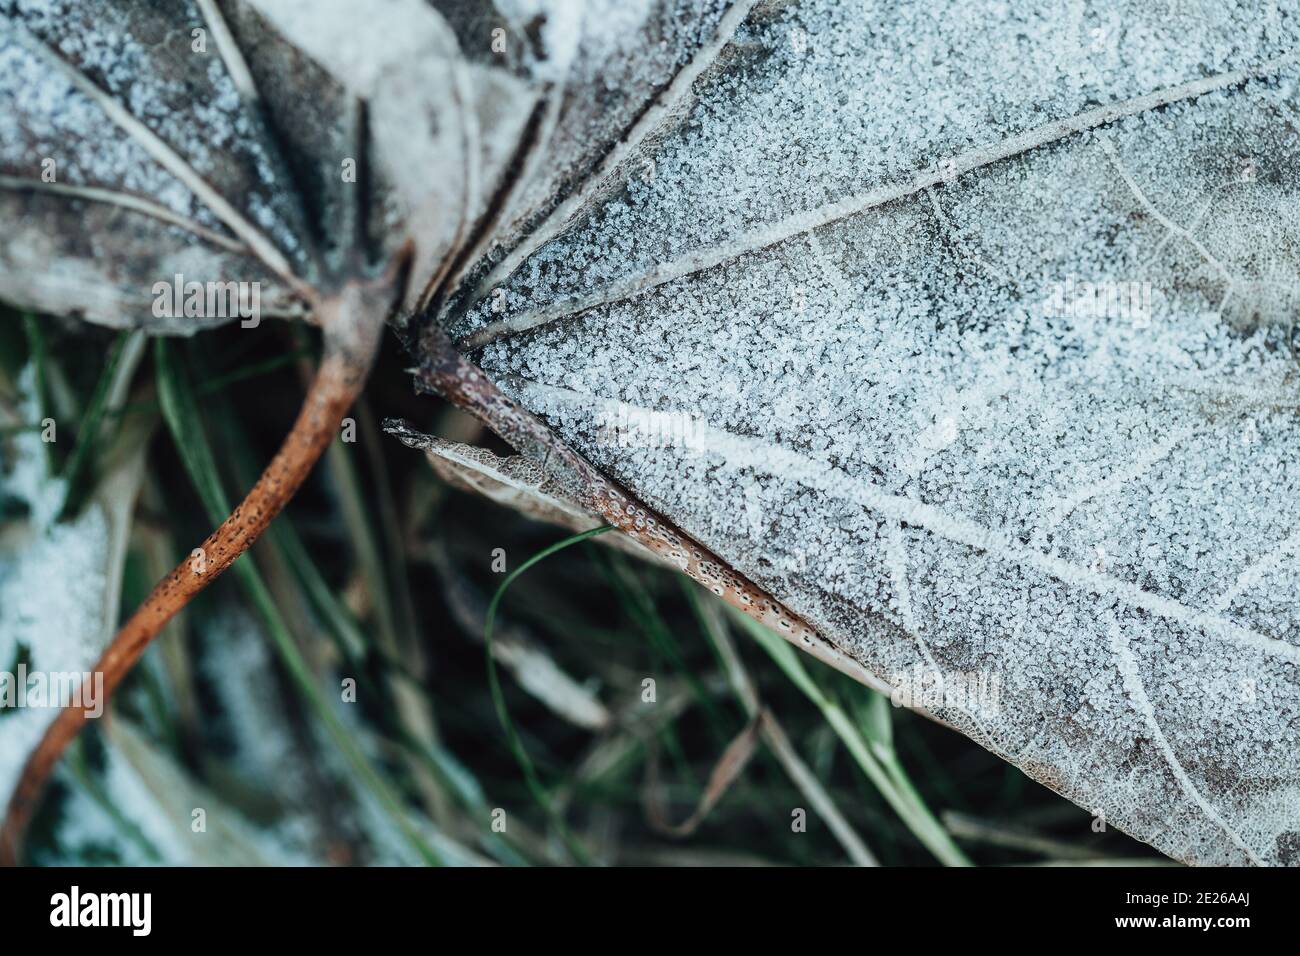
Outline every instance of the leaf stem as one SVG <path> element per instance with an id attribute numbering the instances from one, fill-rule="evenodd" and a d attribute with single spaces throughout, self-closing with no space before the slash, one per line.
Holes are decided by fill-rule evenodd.
<path id="1" fill-rule="evenodd" d="M 384 323 L 377 317 L 348 314 L 358 300 L 345 295 L 322 306 L 322 326 L 326 328 L 326 352 L 295 422 L 274 458 L 245 498 L 202 544 L 165 577 L 112 639 L 93 671 L 102 676 L 104 697 L 111 696 L 167 622 L 247 550 L 294 495 L 338 431 L 342 417 L 364 385 Z M 69 706 L 60 711 L 28 758 L 9 803 L 0 838 L 0 865 L 16 865 L 20 855 L 22 838 L 52 772 L 69 743 L 81 732 L 88 718 L 83 707 Z"/>

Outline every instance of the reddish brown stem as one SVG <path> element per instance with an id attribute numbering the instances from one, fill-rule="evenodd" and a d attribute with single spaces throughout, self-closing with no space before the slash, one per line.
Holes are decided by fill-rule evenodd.
<path id="1" fill-rule="evenodd" d="M 381 316 L 353 314 L 346 297 L 330 304 L 322 316 L 326 334 L 326 354 L 309 389 L 297 419 L 271 463 L 235 510 L 200 546 L 200 553 L 187 558 L 163 579 L 116 634 L 93 669 L 103 677 L 103 700 L 111 695 L 166 623 L 248 549 L 291 499 L 335 436 L 345 413 L 365 383 L 382 323 Z M 63 752 L 88 721 L 84 707 L 69 706 L 62 709 L 28 759 L 10 801 L 0 837 L 0 865 L 15 865 L 20 857 L 22 839 L 47 782 Z"/>
<path id="2" fill-rule="evenodd" d="M 419 345 L 418 383 L 478 418 L 517 451 L 541 464 L 543 471 L 560 484 L 571 499 L 668 562 L 742 612 L 770 627 L 791 643 L 868 686 L 887 694 L 891 688 L 859 661 L 845 653 L 755 582 L 734 569 L 723 559 L 604 474 L 557 438 L 547 425 L 503 392 L 481 369 L 458 352 L 445 330 L 433 323 L 424 330 Z"/>

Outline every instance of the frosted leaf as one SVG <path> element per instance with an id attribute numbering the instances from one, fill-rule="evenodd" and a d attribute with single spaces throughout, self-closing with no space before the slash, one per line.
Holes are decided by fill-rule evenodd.
<path id="1" fill-rule="evenodd" d="M 600 20 L 571 16 L 564 3 L 545 4 L 546 27 L 516 63 L 465 50 L 435 5 L 416 0 L 185 0 L 146 4 L 134 0 L 0 0 L 0 215 L 7 226 L 0 241 L 0 298 L 21 308 L 170 334 L 186 334 L 233 318 L 229 314 L 160 315 L 157 285 L 246 283 L 259 287 L 265 315 L 303 318 L 340 285 L 392 266 L 405 283 L 400 318 L 421 310 L 458 281 L 511 217 L 546 211 L 559 183 L 544 178 L 556 169 L 571 178 L 595 163 L 678 67 L 703 29 L 684 4 L 593 5 Z M 83 521 L 47 527 L 58 488 L 33 485 L 18 473 L 14 488 L 29 501 L 33 528 L 26 553 L 12 559 L 15 590 L 1 616 L 0 651 L 28 652 L 27 636 L 70 666 L 79 663 L 54 638 L 81 638 L 89 652 L 99 651 L 115 616 L 122 553 Z M 75 555 L 48 549 L 98 546 L 109 571 L 77 580 L 98 592 L 74 600 L 31 575 L 80 572 Z M 170 781 L 174 769 L 137 747 L 133 775 L 119 775 L 114 796 L 139 803 L 141 776 Z M 529 166 L 529 143 L 543 141 L 572 156 L 567 167 L 555 161 L 516 198 L 514 174 Z M 29 733 L 7 735 L 2 797 L 48 721 L 31 719 Z M 436 831 L 429 838 L 452 859 L 478 859 Z M 280 770 L 265 734 L 261 748 L 240 755 Z M 618 82 L 619 92 L 591 95 L 592 70 Z M 573 59 L 574 93 L 543 102 L 543 94 L 567 79 Z M 508 4 L 512 24 L 522 28 L 536 13 L 526 4 Z M 565 30 L 578 22 L 585 27 L 580 64 Z M 658 30 L 649 52 L 636 46 L 641 28 Z M 384 846 L 375 850 L 387 863 L 409 852 Z M 376 814 L 372 796 L 361 795 L 357 814 Z M 109 537 L 121 542 L 126 516 L 118 514 Z M 160 850 L 172 861 L 184 848 L 173 840 Z M 95 623 L 72 615 L 95 609 Z M 647 76 L 633 93 L 631 73 Z M 180 780 L 153 790 L 182 790 Z"/>
<path id="2" fill-rule="evenodd" d="M 15 664 L 25 662 L 26 672 L 84 674 L 92 670 L 101 650 L 106 624 L 102 617 L 107 599 L 108 529 L 103 510 L 94 503 L 76 519 L 34 534 L 34 539 L 0 553 L 0 671 L 16 675 Z M 0 749 L 0 795 L 7 798 L 26 758 L 57 711 L 36 707 L 7 707 L 0 711 L 5 746 Z"/>
<path id="3" fill-rule="evenodd" d="M 117 581 L 112 575 L 115 531 L 123 517 L 120 506 L 110 511 L 101 500 L 92 501 L 75 519 L 58 524 L 52 520 L 64 498 L 60 482 L 49 474 L 44 448 L 35 432 L 17 433 L 0 465 L 0 496 L 22 503 L 28 512 L 28 520 L 5 522 L 0 545 L 0 672 L 5 700 L 0 709 L 0 730 L 5 744 L 0 749 L 0 800 L 7 800 L 26 759 L 57 711 L 48 707 L 19 706 L 20 673 L 40 675 L 47 683 L 52 675 L 67 675 L 76 683 L 95 666 L 114 612 Z M 30 367 L 20 378 L 25 410 L 35 408 Z"/>
<path id="4" fill-rule="evenodd" d="M 22 308 L 183 335 L 230 319 L 224 311 L 180 316 L 157 310 L 156 283 L 257 283 L 260 316 L 303 317 L 316 291 L 353 272 L 352 250 L 373 264 L 385 264 L 409 241 L 415 250 L 405 304 L 412 309 L 432 290 L 441 264 L 477 227 L 532 104 L 532 93 L 503 70 L 479 71 L 464 60 L 445 21 L 422 0 L 385 0 L 363 5 L 343 0 L 177 0 L 162 5 L 113 0 L 1 0 L 0 5 L 0 215 L 8 227 L 0 241 L 0 296 Z"/>
<path id="5" fill-rule="evenodd" d="M 422 434 L 400 420 L 385 420 L 384 429 L 410 447 L 423 450 L 435 474 L 452 486 L 487 498 L 539 522 L 561 525 L 575 532 L 589 531 L 601 525 L 601 520 L 569 499 L 561 486 L 548 476 L 539 464 L 521 455 L 499 456 L 489 450 Z M 597 543 L 615 548 L 644 559 L 655 559 L 655 555 L 632 539 L 621 535 L 605 535 L 596 539 Z"/>
<path id="6" fill-rule="evenodd" d="M 751 10 L 713 64 L 696 75 L 683 106 L 623 161 L 612 188 L 447 322 L 489 375 L 589 460 L 779 599 L 877 677 L 897 686 L 918 672 L 980 676 L 999 690 L 993 707 L 934 707 L 937 715 L 1093 813 L 1177 858 L 1200 863 L 1300 863 L 1300 531 L 1293 326 L 1300 300 L 1300 107 L 1300 6 L 1294 3 L 884 3 L 807 0 Z M 609 423 L 631 408 L 654 424 L 635 441 L 611 440 Z"/>

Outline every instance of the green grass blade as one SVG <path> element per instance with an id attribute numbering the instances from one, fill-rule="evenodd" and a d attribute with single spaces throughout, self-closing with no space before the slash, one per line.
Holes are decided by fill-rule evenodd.
<path id="1" fill-rule="evenodd" d="M 83 415 L 72 453 L 65 463 L 61 475 L 65 483 L 64 500 L 58 515 L 59 521 L 69 517 L 76 509 L 80 501 L 82 476 L 98 439 L 101 425 L 107 409 L 110 390 L 128 343 L 132 336 L 143 336 L 141 332 L 124 332 L 117 336 L 109 352 L 106 363 Z"/>
<path id="2" fill-rule="evenodd" d="M 551 801 L 522 742 L 506 705 L 493 652 L 493 632 L 497 610 L 507 590 L 516 579 L 531 567 L 555 553 L 612 529 L 612 525 L 606 525 L 568 537 L 536 553 L 507 575 L 492 597 L 486 612 L 484 630 L 485 652 L 490 691 L 495 710 L 505 732 L 509 746 L 524 775 L 528 789 L 556 828 L 571 853 L 578 862 L 587 865 L 590 861 L 586 851 L 570 832 Z"/>
<path id="3" fill-rule="evenodd" d="M 38 429 L 42 420 L 50 414 L 50 402 L 47 369 L 49 359 L 48 348 L 43 329 L 35 316 L 29 313 L 23 313 L 23 328 L 27 340 L 29 360 L 33 368 L 33 390 L 37 413 Z M 48 473 L 54 473 L 52 449 L 43 444 L 42 448 Z"/>
<path id="4" fill-rule="evenodd" d="M 816 705 L 859 767 L 921 843 L 947 866 L 968 866 L 972 864 L 930 811 L 904 774 L 890 747 L 885 761 L 881 761 L 881 748 L 872 744 L 857 723 L 851 719 L 843 707 L 822 689 L 807 671 L 794 648 L 780 636 L 748 616 L 736 611 L 731 617 L 764 648 L 790 680 Z"/>

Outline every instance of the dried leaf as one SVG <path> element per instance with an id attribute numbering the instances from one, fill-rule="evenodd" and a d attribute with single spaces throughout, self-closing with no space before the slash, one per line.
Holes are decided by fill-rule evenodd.
<path id="1" fill-rule="evenodd" d="M 941 674 L 949 692 L 934 713 L 1096 815 L 1180 859 L 1206 863 L 1300 863 L 1300 628 L 1297 619 L 1296 369 L 1292 347 L 1300 264 L 1296 83 L 1300 25 L 1296 4 L 969 4 L 959 8 L 811 0 L 754 10 L 736 32 L 730 54 L 695 79 L 690 108 L 622 163 L 619 190 L 519 264 L 499 291 L 449 319 L 454 335 L 478 352 L 481 369 L 577 452 L 771 594 L 874 675 L 906 691 Z M 641 159 L 657 170 L 653 181 L 634 174 Z"/>
<path id="2" fill-rule="evenodd" d="M 182 274 L 184 283 L 256 282 L 263 316 L 305 316 L 317 293 L 352 271 L 356 255 L 385 264 L 407 240 L 414 242 L 415 258 L 405 304 L 414 308 L 434 284 L 441 263 L 474 227 L 530 111 L 528 92 L 501 70 L 485 76 L 462 59 L 446 21 L 420 0 L 388 0 L 364 6 L 340 0 L 185 0 L 159 5 L 112 0 L 5 0 L 0 12 L 0 215 L 11 225 L 0 242 L 0 292 L 18 306 L 115 325 L 186 334 L 230 319 L 228 314 L 157 315 L 155 284 Z M 486 136 L 480 131 L 479 112 L 491 118 Z"/>
<path id="3" fill-rule="evenodd" d="M 560 526 L 575 532 L 590 531 L 603 522 L 569 498 L 559 483 L 548 477 L 541 464 L 521 455 L 499 456 L 489 450 L 420 433 L 401 420 L 386 420 L 384 429 L 410 447 L 423 450 L 434 472 L 451 486 L 479 495 L 512 509 L 533 520 Z M 606 535 L 593 540 L 646 560 L 659 560 L 655 554 L 627 536 Z"/>
<path id="4" fill-rule="evenodd" d="M 504 72 L 476 85 L 445 21 L 421 0 L 386 0 L 363 7 L 344 0 L 192 0 L 150 5 L 113 0 L 71 5 L 61 0 L 5 0 L 0 6 L 0 213 L 14 224 L 0 243 L 0 295 L 22 307 L 158 332 L 183 333 L 236 318 L 255 326 L 265 314 L 302 316 L 323 327 L 323 359 L 285 444 L 241 503 L 197 549 L 202 563 L 178 565 L 123 624 L 94 667 L 110 695 L 163 624 L 247 549 L 294 494 L 328 444 L 368 375 L 385 318 L 425 304 L 486 209 L 485 192 L 503 168 L 527 111 Z M 88 718 L 65 706 L 27 759 L 0 829 L 0 862 L 17 862 L 25 829 L 54 765 Z M 431 861 L 436 856 L 398 811 L 397 822 Z M 484 136 L 477 118 L 486 107 L 493 120 Z"/>

